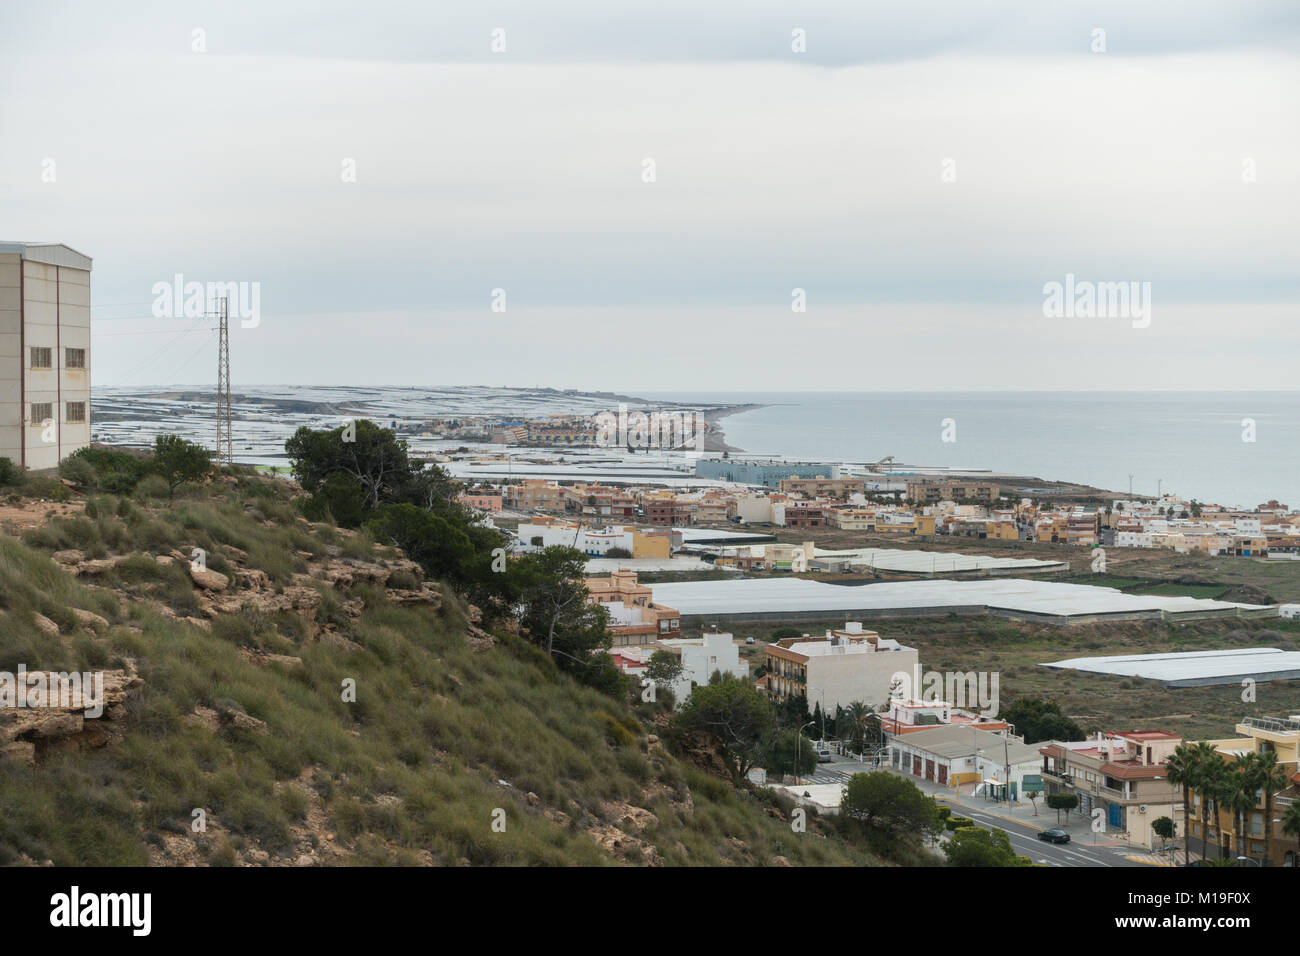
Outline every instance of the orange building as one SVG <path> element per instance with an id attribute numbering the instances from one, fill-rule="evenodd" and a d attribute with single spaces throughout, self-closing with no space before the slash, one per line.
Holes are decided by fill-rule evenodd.
<path id="1" fill-rule="evenodd" d="M 589 593 L 588 600 L 605 608 L 610 618 L 608 628 L 613 638 L 613 647 L 652 644 L 661 638 L 678 637 L 680 633 L 680 614 L 676 609 L 653 603 L 651 587 L 638 583 L 636 572 L 619 569 L 606 578 L 588 577 L 585 582 Z"/>

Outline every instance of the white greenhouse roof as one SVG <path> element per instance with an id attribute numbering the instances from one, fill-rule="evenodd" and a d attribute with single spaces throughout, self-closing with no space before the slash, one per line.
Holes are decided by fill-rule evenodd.
<path id="1" fill-rule="evenodd" d="M 1043 572 L 1068 569 L 1068 562 L 1036 559 L 965 554 L 907 549 L 864 548 L 848 550 L 815 550 L 815 558 L 849 558 L 853 564 L 864 564 L 874 569 L 913 573 L 934 573 L 988 570 L 1022 570 Z"/>
<path id="2" fill-rule="evenodd" d="M 1300 652 L 1286 651 L 1275 648 L 1240 649 L 1077 658 L 1047 663 L 1042 666 L 1118 676 L 1137 677 L 1159 681 L 1171 687 L 1234 683 L 1246 678 L 1261 680 L 1300 677 Z"/>
<path id="3" fill-rule="evenodd" d="M 778 617 L 783 614 L 807 617 L 845 613 L 942 613 L 959 609 L 997 611 L 1019 615 L 1053 617 L 1068 620 L 1099 616 L 1151 617 L 1210 614 L 1276 616 L 1277 608 L 1180 597 L 1126 594 L 1112 588 L 1021 579 L 995 579 L 971 581 L 932 580 L 876 583 L 849 587 L 794 577 L 669 583 L 653 585 L 654 601 L 677 609 L 685 616 Z"/>

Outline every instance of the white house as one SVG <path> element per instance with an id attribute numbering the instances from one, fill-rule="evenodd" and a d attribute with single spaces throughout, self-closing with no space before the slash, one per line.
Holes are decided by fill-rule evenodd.
<path id="1" fill-rule="evenodd" d="M 516 533 L 520 550 L 526 554 L 553 546 L 573 547 L 589 556 L 602 557 L 614 548 L 623 548 L 629 555 L 634 553 L 634 533 L 632 529 L 619 526 L 597 529 L 557 523 L 543 524 L 519 523 Z"/>
<path id="2" fill-rule="evenodd" d="M 685 701 L 694 685 L 707 684 L 714 673 L 719 672 L 743 679 L 749 678 L 749 665 L 740 661 L 738 648 L 731 633 L 715 632 L 704 633 L 700 638 L 678 638 L 659 640 L 656 646 L 678 653 L 683 671 L 682 677 L 671 687 L 679 707 Z"/>

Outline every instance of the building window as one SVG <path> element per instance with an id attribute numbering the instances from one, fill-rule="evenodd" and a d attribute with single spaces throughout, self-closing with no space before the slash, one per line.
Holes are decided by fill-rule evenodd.
<path id="1" fill-rule="evenodd" d="M 84 369 L 86 366 L 86 350 L 83 348 L 65 348 L 65 368 L 70 369 Z"/>
<path id="2" fill-rule="evenodd" d="M 48 347 L 32 347 L 30 351 L 31 361 L 31 367 L 35 369 L 48 369 L 52 367 L 52 349 Z"/>
<path id="3" fill-rule="evenodd" d="M 47 402 L 43 403 L 32 403 L 31 408 L 31 424 L 38 425 L 48 420 L 52 420 L 53 414 L 52 403 Z"/>
<path id="4" fill-rule="evenodd" d="M 76 402 L 68 402 L 66 406 L 66 423 L 86 423 L 86 402 L 82 401 Z"/>

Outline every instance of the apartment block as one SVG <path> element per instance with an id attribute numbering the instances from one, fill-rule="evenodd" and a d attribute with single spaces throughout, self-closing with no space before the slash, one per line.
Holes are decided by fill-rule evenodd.
<path id="1" fill-rule="evenodd" d="M 1184 738 L 1171 732 L 1152 730 L 1136 730 L 1120 733 L 1098 734 L 1096 740 L 1054 743 L 1041 748 L 1043 777 L 1049 793 L 1075 793 L 1079 799 L 1077 813 L 1090 818 L 1094 809 L 1102 810 L 1102 819 L 1108 832 L 1127 835 L 1131 842 L 1154 849 L 1161 843 L 1151 828 L 1152 821 L 1163 816 L 1173 819 L 1178 834 L 1184 833 L 1182 791 L 1168 782 L 1165 764 Z"/>
<path id="2" fill-rule="evenodd" d="M 25 469 L 42 470 L 55 468 L 64 457 L 90 443 L 90 285 L 92 259 L 62 244 L 0 242 L 0 454 Z"/>
<path id="3" fill-rule="evenodd" d="M 1260 790 L 1255 807 L 1245 815 L 1242 838 L 1239 846 L 1233 814 L 1227 810 L 1203 805 L 1204 796 L 1193 791 L 1187 827 L 1195 849 L 1202 840 L 1205 854 L 1212 858 L 1246 856 L 1258 863 L 1275 866 L 1297 866 L 1296 837 L 1282 832 L 1280 818 L 1286 808 L 1300 797 L 1300 714 L 1287 717 L 1248 717 L 1236 726 L 1237 738 L 1209 741 L 1223 758 L 1231 763 L 1253 753 L 1274 753 L 1288 780 L 1287 786 L 1267 796 Z M 1270 838 L 1265 840 L 1266 827 L 1271 827 Z"/>
<path id="4" fill-rule="evenodd" d="M 680 613 L 675 609 L 654 603 L 650 586 L 638 584 L 636 572 L 620 570 L 611 573 L 608 578 L 590 577 L 585 579 L 589 602 L 600 604 L 609 614 L 609 630 L 613 638 L 613 647 L 647 645 L 663 638 L 680 636 Z"/>
<path id="5" fill-rule="evenodd" d="M 855 493 L 862 494 L 865 490 L 865 479 L 850 477 L 828 478 L 824 477 L 808 478 L 789 477 L 781 480 L 778 484 L 779 490 L 784 493 L 801 495 L 808 498 L 827 498 L 844 499 Z"/>
<path id="6" fill-rule="evenodd" d="M 503 490 L 505 506 L 516 510 L 558 512 L 565 511 L 569 495 L 568 490 L 543 479 L 526 479 L 518 484 L 507 485 Z"/>
<path id="7" fill-rule="evenodd" d="M 1000 494 L 1000 485 L 988 483 L 948 481 L 930 481 L 908 480 L 906 484 L 906 500 L 924 503 L 935 503 L 946 500 L 954 501 L 971 500 L 979 500 L 996 501 Z"/>
<path id="8" fill-rule="evenodd" d="M 668 496 L 648 496 L 643 499 L 646 521 L 651 525 L 668 527 L 693 525 L 697 523 L 698 505 L 697 501 L 691 499 Z"/>
<path id="9" fill-rule="evenodd" d="M 808 637 L 785 640 L 765 648 L 765 689 L 769 696 L 777 700 L 805 696 L 809 709 L 820 703 L 823 713 L 833 713 L 837 706 L 845 707 L 857 700 L 878 707 L 889 700 L 894 676 L 899 673 L 912 674 L 918 665 L 917 651 L 892 639 L 881 638 L 876 632 L 864 630 L 859 622 L 848 622 L 843 630 L 828 631 L 823 639 Z"/>

